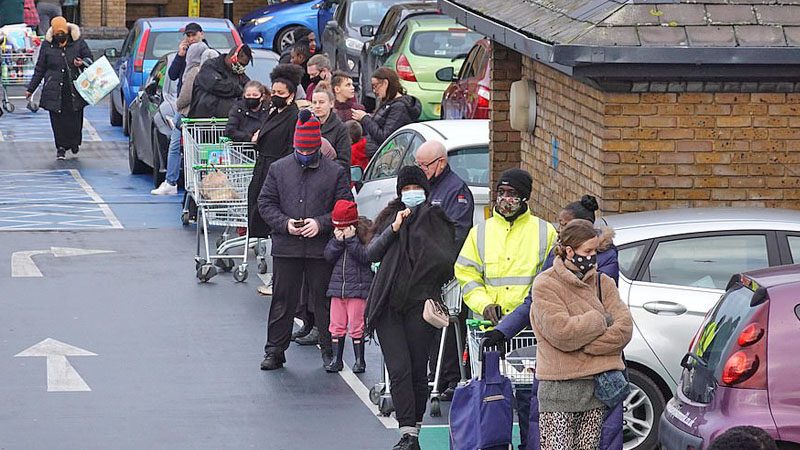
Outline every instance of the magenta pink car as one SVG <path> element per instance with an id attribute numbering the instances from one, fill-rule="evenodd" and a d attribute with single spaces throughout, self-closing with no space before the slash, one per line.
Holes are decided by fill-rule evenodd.
<path id="1" fill-rule="evenodd" d="M 732 277 L 724 295 L 706 317 L 681 363 L 683 370 L 675 397 L 669 402 L 661 418 L 659 440 L 663 450 L 704 450 L 718 435 L 735 426 L 750 425 L 764 429 L 777 441 L 780 449 L 800 449 L 800 306 L 800 265 L 790 265 L 745 273 Z"/>

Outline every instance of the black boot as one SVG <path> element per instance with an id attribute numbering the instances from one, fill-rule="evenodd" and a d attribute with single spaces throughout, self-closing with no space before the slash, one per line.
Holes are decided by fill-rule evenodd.
<path id="1" fill-rule="evenodd" d="M 408 434 L 404 434 L 401 439 L 391 450 L 421 450 L 419 443 L 418 437 Z"/>
<path id="2" fill-rule="evenodd" d="M 364 357 L 365 349 L 365 345 L 363 339 L 354 339 L 353 342 L 354 353 L 355 357 L 355 361 L 352 368 L 352 372 L 357 374 L 360 373 L 364 373 L 366 368 L 366 363 Z"/>
<path id="3" fill-rule="evenodd" d="M 332 354 L 334 357 L 330 363 L 325 366 L 325 370 L 330 373 L 334 373 L 339 372 L 343 369 L 343 356 L 345 341 L 345 337 L 344 336 L 340 337 L 332 337 Z"/>
<path id="4" fill-rule="evenodd" d="M 296 339 L 295 342 L 300 345 L 303 346 L 317 345 L 319 340 L 319 331 L 315 326 L 306 336 Z"/>
<path id="5" fill-rule="evenodd" d="M 261 364 L 261 370 L 275 370 L 283 367 L 283 365 L 286 361 L 283 353 L 276 354 L 274 353 L 267 353 L 264 359 Z"/>

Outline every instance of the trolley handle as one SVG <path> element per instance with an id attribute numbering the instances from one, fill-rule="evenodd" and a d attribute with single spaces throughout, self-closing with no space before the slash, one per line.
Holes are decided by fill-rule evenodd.
<path id="1" fill-rule="evenodd" d="M 180 119 L 182 124 L 226 124 L 229 120 L 226 118 L 185 118 Z"/>
<path id="2" fill-rule="evenodd" d="M 480 342 L 479 340 L 478 358 L 480 362 L 484 362 L 484 353 L 487 347 L 485 344 L 486 338 L 481 338 Z M 499 354 L 501 360 L 505 361 L 506 359 L 505 344 L 499 344 L 501 345 L 496 345 L 491 348 L 495 349 Z"/>

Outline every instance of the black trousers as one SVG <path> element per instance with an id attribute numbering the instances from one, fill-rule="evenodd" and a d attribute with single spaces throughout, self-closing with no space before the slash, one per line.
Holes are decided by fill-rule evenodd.
<path id="1" fill-rule="evenodd" d="M 316 319 L 320 335 L 319 342 L 324 352 L 331 350 L 331 337 L 329 332 L 330 310 L 330 299 L 325 296 L 332 272 L 332 265 L 323 259 L 299 258 L 288 258 L 274 257 L 273 262 L 273 296 L 268 319 L 267 342 L 265 348 L 265 354 L 281 354 L 288 348 L 290 341 L 293 324 L 293 319 L 301 296 L 304 277 L 308 287 L 309 301 L 313 301 L 317 312 Z"/>
<path id="2" fill-rule="evenodd" d="M 438 389 L 440 393 L 450 387 L 456 387 L 461 380 L 461 375 L 459 365 L 462 364 L 462 355 L 458 350 L 455 325 L 451 323 L 448 327 L 443 355 L 440 382 Z M 434 379 L 441 335 L 441 331 L 436 330 L 435 337 L 431 345 L 430 356 L 430 366 L 431 380 Z M 461 337 L 462 346 L 466 347 L 466 321 L 469 311 L 466 305 L 462 305 L 461 311 L 458 318 Z M 469 379 L 469 367 L 467 364 L 467 376 Z"/>
<path id="3" fill-rule="evenodd" d="M 76 111 L 62 109 L 62 113 L 53 112 L 49 112 L 51 125 L 54 136 L 56 147 L 61 147 L 65 149 L 71 149 L 79 147 L 82 142 L 83 108 Z"/>
<path id="4" fill-rule="evenodd" d="M 400 427 L 413 427 L 418 422 L 422 422 L 428 401 L 428 385 L 427 372 L 429 351 L 435 328 L 422 319 L 423 304 L 421 304 L 402 315 L 389 308 L 383 313 L 376 326 L 376 331 L 389 375 L 391 394 L 396 417 Z M 319 313 L 316 320 L 319 321 Z"/>

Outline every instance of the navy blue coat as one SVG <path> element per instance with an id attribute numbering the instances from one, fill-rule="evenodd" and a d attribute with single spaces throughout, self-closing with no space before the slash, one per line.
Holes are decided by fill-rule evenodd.
<path id="1" fill-rule="evenodd" d="M 373 279 L 373 274 L 365 247 L 356 235 L 341 241 L 334 238 L 330 239 L 325 249 L 324 254 L 326 260 L 334 265 L 331 278 L 326 296 L 330 297 L 366 299 Z"/>
<path id="2" fill-rule="evenodd" d="M 447 165 L 442 173 L 436 178 L 431 181 L 430 204 L 440 206 L 449 219 L 455 223 L 455 238 L 460 249 L 473 225 L 474 201 L 473 196 L 467 184 Z"/>

